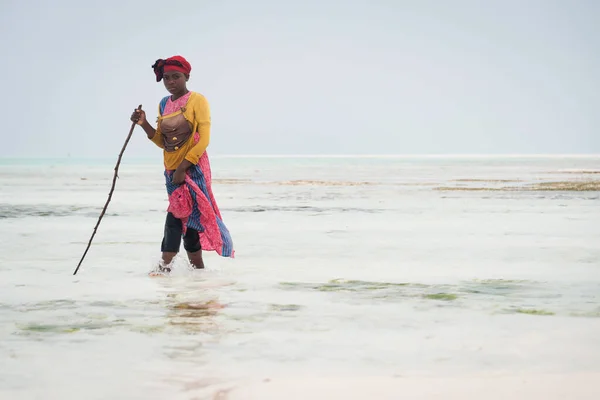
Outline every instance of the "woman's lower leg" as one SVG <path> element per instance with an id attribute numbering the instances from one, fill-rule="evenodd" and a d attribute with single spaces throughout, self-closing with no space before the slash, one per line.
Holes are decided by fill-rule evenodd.
<path id="1" fill-rule="evenodd" d="M 197 250 L 199 251 L 191 252 L 187 252 L 188 257 L 189 261 L 193 268 L 198 269 L 203 269 L 204 265 L 202 255 L 202 250 Z"/>

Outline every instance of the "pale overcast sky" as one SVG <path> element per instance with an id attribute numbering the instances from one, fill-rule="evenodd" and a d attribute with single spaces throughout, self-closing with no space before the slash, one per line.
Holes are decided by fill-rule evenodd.
<path id="1" fill-rule="evenodd" d="M 150 68 L 156 59 L 181 54 L 191 62 L 193 69 L 188 89 L 203 93 L 211 104 L 213 123 L 209 154 L 297 154 L 600 153 L 600 1 L 566 0 L 413 0 L 337 0 L 286 0 L 70 1 L 1 0 L 0 11 L 0 43 L 4 118 L 0 156 L 35 157 L 91 156 L 116 157 L 130 128 L 130 112 L 141 102 L 154 123 L 158 101 L 167 93 Z M 159 151 L 138 127 L 126 153 L 130 156 L 149 156 Z"/>

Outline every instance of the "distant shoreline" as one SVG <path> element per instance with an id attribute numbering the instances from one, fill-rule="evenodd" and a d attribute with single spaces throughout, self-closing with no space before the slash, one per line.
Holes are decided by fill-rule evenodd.
<path id="1" fill-rule="evenodd" d="M 536 158 L 540 159 L 577 158 L 600 158 L 600 154 L 380 154 L 269 154 L 211 154 L 210 159 L 243 158 L 255 159 L 284 158 L 292 159 L 297 158 L 337 158 L 341 159 L 348 158 L 375 159 L 467 159 L 471 158 L 480 159 L 513 159 Z M 68 161 L 72 162 L 77 161 L 84 161 L 88 162 L 101 161 L 116 160 L 117 156 L 81 157 L 38 157 L 0 156 L 0 162 L 17 162 L 21 163 L 31 161 L 50 161 L 61 162 Z M 126 162 L 127 159 L 137 161 L 153 161 L 162 158 L 153 156 L 133 157 L 124 156 L 122 162 Z"/>

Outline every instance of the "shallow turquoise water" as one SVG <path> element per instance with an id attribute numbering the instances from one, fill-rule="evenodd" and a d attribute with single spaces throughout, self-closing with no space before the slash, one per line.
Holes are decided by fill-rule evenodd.
<path id="1" fill-rule="evenodd" d="M 15 167 L 6 160 L 0 167 L 0 249 L 5 256 L 0 268 L 0 370 L 0 398 L 173 399 L 210 398 L 211 388 L 238 378 L 300 373 L 449 376 L 483 371 L 508 373 L 597 371 L 600 364 L 600 209 L 600 192 L 435 191 L 435 187 L 465 185 L 493 187 L 544 181 L 590 179 L 599 176 L 575 171 L 600 169 L 600 158 L 437 158 L 214 158 L 213 163 L 214 190 L 226 223 L 233 234 L 237 258 L 229 261 L 207 253 L 208 271 L 191 272 L 180 259 L 173 277 L 151 279 L 146 274 L 157 260 L 166 203 L 160 163 L 129 162 L 122 165 L 114 197 L 79 274 L 72 277 L 111 186 L 113 160 L 90 164 L 47 161 Z"/>

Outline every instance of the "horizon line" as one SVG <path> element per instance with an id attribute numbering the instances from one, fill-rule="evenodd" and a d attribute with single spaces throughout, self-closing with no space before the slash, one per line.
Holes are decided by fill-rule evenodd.
<path id="1" fill-rule="evenodd" d="M 214 154 L 209 157 L 214 158 L 416 158 L 420 157 L 431 158 L 439 158 L 448 157 L 453 158 L 464 157 L 473 157 L 477 158 L 486 157 L 507 158 L 530 157 L 540 158 L 543 157 L 574 157 L 572 158 L 600 157 L 600 153 L 498 153 L 451 153 L 445 154 L 433 153 L 411 154 L 403 154 L 398 154 Z M 110 155 L 98 156 L 52 156 L 48 157 L 38 156 L 0 156 L 0 159 L 82 159 L 106 159 L 115 157 Z M 128 158 L 138 159 L 151 158 L 155 156 L 133 156 Z M 124 155 L 123 160 L 126 160 Z"/>
<path id="2" fill-rule="evenodd" d="M 236 154 L 231 154 L 211 155 L 212 158 L 222 157 L 226 158 L 313 158 L 395 158 L 428 157 L 432 158 L 441 157 L 600 157 L 600 153 L 567 153 L 563 154 L 525 153 L 521 154 L 517 153 L 479 153 L 481 154 L 458 153 L 438 154 L 434 153 L 424 154 L 288 154 Z"/>

